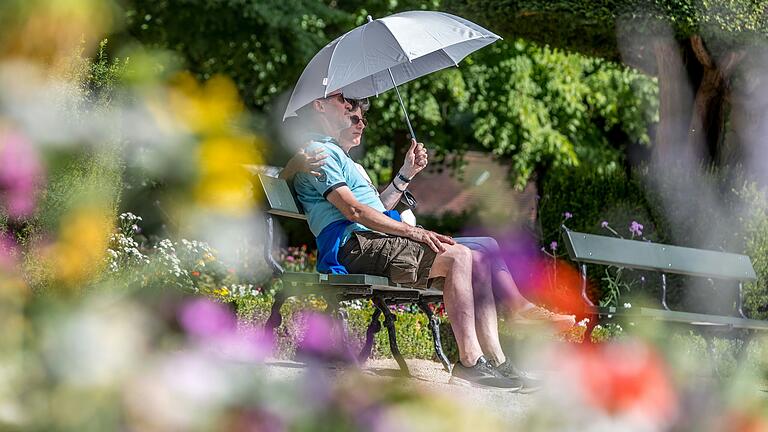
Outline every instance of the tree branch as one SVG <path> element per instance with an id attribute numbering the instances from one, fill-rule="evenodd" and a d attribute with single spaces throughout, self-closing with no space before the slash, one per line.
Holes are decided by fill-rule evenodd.
<path id="1" fill-rule="evenodd" d="M 703 40 L 700 35 L 692 35 L 690 38 L 692 48 L 696 57 L 701 64 L 706 68 L 714 68 L 714 63 L 711 57 L 704 44 Z"/>

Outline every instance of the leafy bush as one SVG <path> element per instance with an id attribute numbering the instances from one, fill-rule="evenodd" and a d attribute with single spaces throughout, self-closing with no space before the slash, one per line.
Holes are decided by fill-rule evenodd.
<path id="1" fill-rule="evenodd" d="M 305 323 L 302 319 L 302 312 L 311 311 L 323 311 L 327 305 L 321 298 L 311 296 L 295 297 L 288 300 L 282 308 L 283 324 L 277 331 L 278 356 L 285 358 L 293 357 L 297 346 L 302 339 L 306 330 Z M 419 313 L 404 312 L 396 314 L 396 329 L 398 342 L 401 353 L 407 358 L 434 359 L 434 349 L 426 315 Z M 241 322 L 256 326 L 262 326 L 269 315 L 273 299 L 271 295 L 239 297 L 233 299 Z M 365 332 L 375 309 L 369 301 L 346 304 L 346 309 L 349 315 L 349 323 L 351 342 L 355 351 L 359 351 L 364 342 Z M 448 321 L 444 316 L 441 320 L 441 336 L 444 350 L 449 357 L 454 359 L 458 357 L 456 346 Z M 376 336 L 372 354 L 373 358 L 391 358 L 386 328 L 382 329 Z"/>

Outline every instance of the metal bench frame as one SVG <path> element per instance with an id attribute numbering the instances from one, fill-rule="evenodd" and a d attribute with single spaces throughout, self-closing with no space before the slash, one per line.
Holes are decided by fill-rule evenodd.
<path id="1" fill-rule="evenodd" d="M 371 300 L 375 309 L 366 331 L 365 342 L 360 352 L 353 357 L 359 362 L 365 362 L 371 355 L 375 334 L 381 330 L 380 317 L 384 317 L 384 326 L 387 330 L 390 349 L 393 356 L 404 374 L 409 375 L 409 370 L 397 344 L 395 325 L 396 317 L 388 306 L 402 304 L 416 304 L 427 317 L 436 355 L 446 371 L 450 371 L 450 364 L 443 351 L 440 337 L 439 320 L 429 307 L 430 303 L 442 302 L 443 296 L 441 291 L 431 289 L 423 290 L 392 283 L 386 277 L 363 274 L 338 275 L 328 274 L 287 272 L 278 264 L 273 255 L 275 237 L 273 216 L 278 216 L 306 220 L 306 216 L 303 212 L 299 203 L 286 181 L 265 174 L 266 167 L 249 166 L 245 167 L 254 174 L 254 186 L 264 193 L 265 203 L 266 234 L 264 254 L 274 276 L 283 280 L 283 288 L 276 293 L 269 317 L 265 324 L 265 329 L 272 332 L 282 323 L 281 307 L 288 298 L 295 296 L 313 294 L 322 296 L 327 302 L 329 310 L 341 325 L 342 342 L 349 349 L 348 336 L 347 313 L 340 307 L 339 302 L 348 300 L 367 299 Z"/>
<path id="2" fill-rule="evenodd" d="M 570 259 L 579 265 L 582 278 L 581 296 L 585 304 L 584 317 L 591 318 L 585 336 L 585 342 L 589 343 L 592 331 L 601 319 L 618 316 L 659 320 L 690 325 L 700 329 L 708 337 L 714 332 L 746 332 L 746 343 L 750 340 L 752 333 L 761 330 L 768 330 L 768 321 L 752 319 L 743 312 L 743 283 L 758 280 L 749 257 L 745 255 L 675 246 L 642 241 L 629 240 L 572 231 L 563 225 L 562 230 L 564 240 Z M 628 310 L 614 307 L 598 307 L 587 296 L 587 264 L 593 264 L 651 271 L 661 273 L 660 308 L 639 307 Z M 667 274 L 676 274 L 736 282 L 738 287 L 738 300 L 733 316 L 727 316 L 671 310 L 667 303 Z M 711 337 L 706 340 L 711 348 Z"/>

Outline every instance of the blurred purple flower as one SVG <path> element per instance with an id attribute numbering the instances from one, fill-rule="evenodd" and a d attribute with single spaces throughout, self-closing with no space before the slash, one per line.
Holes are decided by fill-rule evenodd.
<path id="1" fill-rule="evenodd" d="M 228 359 L 249 362 L 258 362 L 263 360 L 272 353 L 274 345 L 274 338 L 272 334 L 268 334 L 261 328 L 255 328 L 251 328 L 241 329 L 228 334 L 223 335 L 208 341 L 206 347 L 211 349 L 220 355 Z"/>
<path id="2" fill-rule="evenodd" d="M 304 314 L 304 316 L 307 328 L 304 337 L 299 346 L 302 351 L 313 354 L 328 354 L 332 350 L 334 345 L 332 336 L 333 330 L 333 325 L 329 317 L 319 313 L 309 312 Z"/>
<path id="3" fill-rule="evenodd" d="M 608 221 L 602 221 L 600 225 L 603 228 L 608 228 L 609 224 Z"/>
<path id="4" fill-rule="evenodd" d="M 237 321 L 235 315 L 224 305 L 205 298 L 197 298 L 183 305 L 179 313 L 179 321 L 182 327 L 203 349 L 232 360 L 247 361 L 260 361 L 270 355 L 274 345 L 273 336 L 258 328 L 237 329 Z"/>
<path id="5" fill-rule="evenodd" d="M 21 219 L 29 217 L 34 213 L 39 183 L 41 182 L 43 172 L 39 158 L 31 143 L 23 135 L 13 132 L 7 132 L 0 137 L 0 196 L 1 202 L 0 207 L 5 207 L 8 215 L 11 219 Z"/>
<path id="6" fill-rule="evenodd" d="M 573 216 L 573 214 L 567 211 L 563 213 L 564 219 L 567 220 L 571 219 Z"/>
<path id="7" fill-rule="evenodd" d="M 191 335 L 202 338 L 210 338 L 228 335 L 234 332 L 236 328 L 236 319 L 233 313 L 224 305 L 205 298 L 197 298 L 188 302 L 182 306 L 178 314 L 179 323 L 186 332 Z"/>
<path id="8" fill-rule="evenodd" d="M 629 228 L 630 233 L 634 236 L 642 236 L 644 226 L 636 221 L 632 221 Z"/>
<path id="9" fill-rule="evenodd" d="M 558 243 L 555 241 L 554 241 L 550 243 L 550 248 L 553 252 L 557 250 L 558 246 Z"/>
<path id="10" fill-rule="evenodd" d="M 10 269 L 12 267 L 18 262 L 18 246 L 16 242 L 12 237 L 12 236 L 6 233 L 0 233 L 0 268 Z"/>
<path id="11" fill-rule="evenodd" d="M 327 360 L 349 362 L 353 361 L 346 347 L 336 343 L 334 339 L 334 323 L 332 318 L 324 314 L 313 312 L 308 312 L 301 315 L 305 318 L 306 327 L 306 331 L 302 340 L 297 347 L 298 352 L 303 356 L 316 360 Z"/>

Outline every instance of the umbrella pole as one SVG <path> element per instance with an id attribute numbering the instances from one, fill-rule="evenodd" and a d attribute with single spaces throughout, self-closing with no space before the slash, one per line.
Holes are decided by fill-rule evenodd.
<path id="1" fill-rule="evenodd" d="M 417 139 L 414 132 L 405 106 L 397 85 L 395 81 L 392 73 L 390 68 L 386 68 L 389 74 L 393 84 L 396 91 L 397 96 L 404 114 L 407 125 L 412 139 Z M 372 15 L 368 15 L 367 20 L 370 24 L 373 20 Z"/>
<path id="2" fill-rule="evenodd" d="M 406 122 L 412 139 L 416 139 L 416 137 L 411 124 L 408 113 L 405 106 L 397 85 L 392 74 L 391 69 L 387 68 L 392 81 L 403 112 L 405 117 Z"/>

